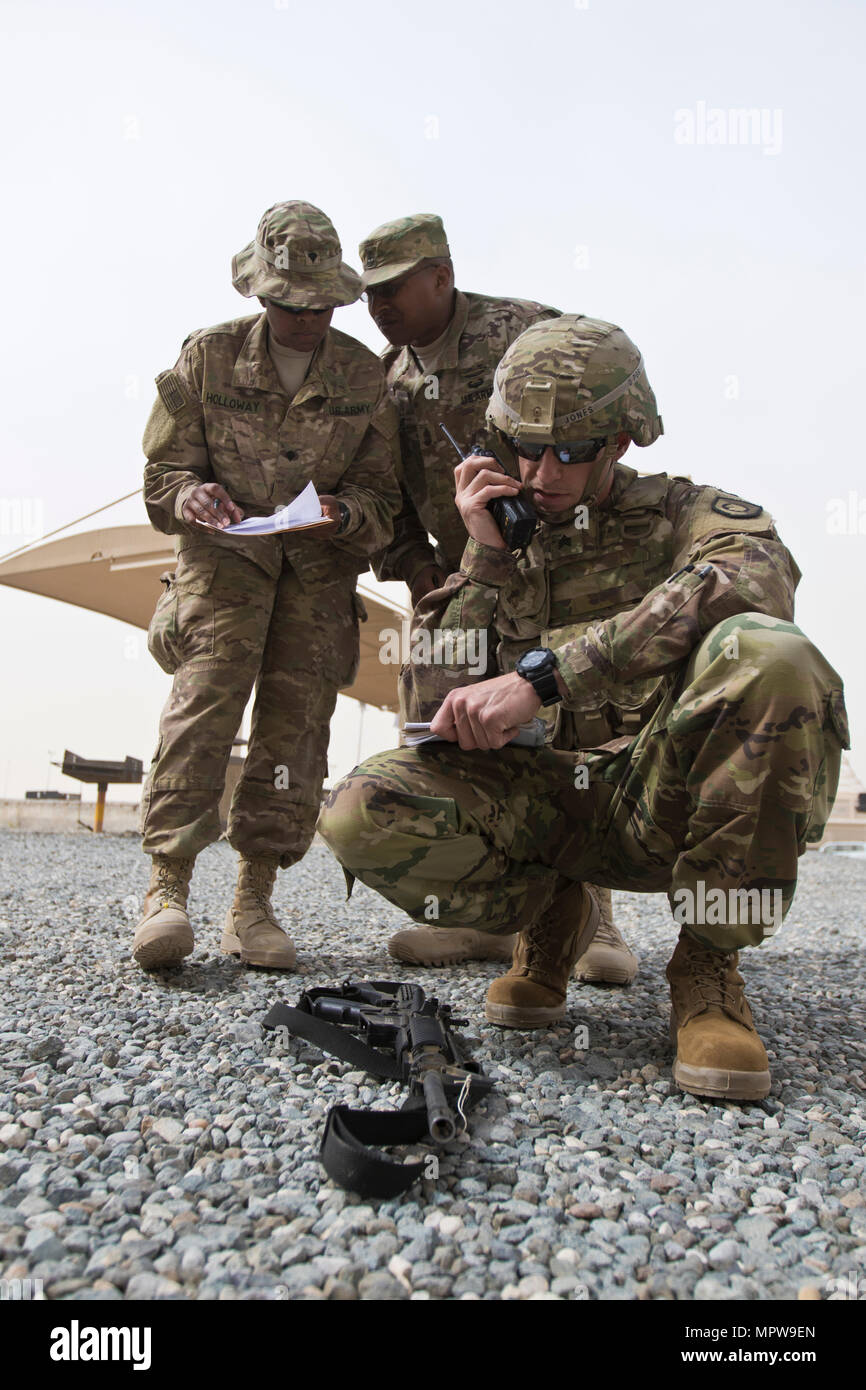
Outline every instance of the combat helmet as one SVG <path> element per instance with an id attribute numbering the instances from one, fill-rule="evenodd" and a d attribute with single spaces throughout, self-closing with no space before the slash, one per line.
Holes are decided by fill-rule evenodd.
<path id="1" fill-rule="evenodd" d="M 486 417 L 488 424 L 510 439 L 534 444 L 574 442 L 595 436 L 611 438 L 625 431 L 639 447 L 651 445 L 664 430 L 639 349 L 618 326 L 582 315 L 565 315 L 531 325 L 510 345 L 497 367 Z"/>

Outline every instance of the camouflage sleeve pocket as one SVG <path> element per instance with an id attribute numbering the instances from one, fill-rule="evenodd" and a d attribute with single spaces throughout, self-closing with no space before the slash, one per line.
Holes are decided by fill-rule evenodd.
<path id="1" fill-rule="evenodd" d="M 169 674 L 173 674 L 179 664 L 175 657 L 177 594 L 173 571 L 167 571 L 159 577 L 164 587 L 157 604 L 149 626 L 147 640 L 148 649 L 161 668 Z"/>
<path id="2" fill-rule="evenodd" d="M 841 689 L 832 690 L 828 699 L 827 712 L 829 717 L 829 721 L 836 733 L 842 748 L 848 750 L 851 746 L 847 713 L 844 700 L 844 695 Z"/>
<path id="3" fill-rule="evenodd" d="M 336 601 L 339 610 L 344 603 L 347 607 L 341 614 L 338 625 L 334 629 L 334 655 L 333 677 L 338 689 L 344 690 L 352 685 L 357 676 L 360 665 L 360 622 L 367 620 L 367 611 L 362 599 L 355 591 L 346 596 L 339 596 Z"/>
<path id="4" fill-rule="evenodd" d="M 184 662 L 213 656 L 214 644 L 214 606 L 212 598 L 191 590 L 187 584 L 177 582 L 175 575 L 170 571 L 160 576 L 165 588 L 158 601 L 148 631 L 148 649 L 161 668 L 172 676 Z"/>

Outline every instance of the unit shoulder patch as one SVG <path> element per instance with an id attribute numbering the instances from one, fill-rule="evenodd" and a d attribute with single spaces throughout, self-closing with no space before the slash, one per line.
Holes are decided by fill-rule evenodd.
<path id="1" fill-rule="evenodd" d="M 157 390 L 167 410 L 172 414 L 179 413 L 186 406 L 186 399 L 181 386 L 179 378 L 175 372 L 170 369 L 161 373 L 156 379 Z"/>
<path id="2" fill-rule="evenodd" d="M 764 509 L 759 505 L 751 503 L 737 497 L 717 493 L 711 505 L 711 510 L 726 517 L 741 520 L 753 519 L 759 517 Z"/>

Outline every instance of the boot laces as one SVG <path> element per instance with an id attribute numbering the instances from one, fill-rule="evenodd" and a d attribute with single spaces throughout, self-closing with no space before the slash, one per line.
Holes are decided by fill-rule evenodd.
<path id="1" fill-rule="evenodd" d="M 272 904 L 270 900 L 270 894 L 267 888 L 259 885 L 252 890 L 252 895 L 256 903 L 260 908 L 263 914 L 273 925 L 277 925 L 274 915 Z"/>
<path id="2" fill-rule="evenodd" d="M 717 1007 L 739 1019 L 742 1012 L 738 985 L 728 974 L 729 956 L 708 950 L 693 954 L 690 963 L 689 980 L 699 997 L 711 1007 Z"/>
<path id="3" fill-rule="evenodd" d="M 177 866 L 163 859 L 157 864 L 157 874 L 156 895 L 160 898 L 166 897 L 171 898 L 178 891 L 182 893 L 182 882 L 184 871 L 183 867 L 188 861 L 180 860 Z"/>
<path id="4" fill-rule="evenodd" d="M 260 909 L 264 917 L 274 926 L 278 926 L 271 901 L 271 895 L 275 875 L 265 866 L 256 866 L 248 869 L 244 886 L 245 890 Z"/>
<path id="5" fill-rule="evenodd" d="M 522 934 L 526 940 L 526 967 L 531 970 L 536 969 L 546 974 L 555 975 L 558 971 L 560 955 L 558 951 L 554 952 L 551 934 L 545 930 L 543 918 L 524 929 Z"/>
<path id="6" fill-rule="evenodd" d="M 592 944 L 601 943 L 617 947 L 623 944 L 613 921 L 604 911 L 600 909 L 600 920 Z"/>

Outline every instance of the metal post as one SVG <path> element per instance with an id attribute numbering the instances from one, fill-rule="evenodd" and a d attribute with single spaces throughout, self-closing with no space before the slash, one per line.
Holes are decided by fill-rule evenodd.
<path id="1" fill-rule="evenodd" d="M 99 781 L 98 786 L 97 802 L 95 808 L 94 831 L 98 833 L 103 831 L 103 826 L 106 795 L 108 783 Z"/>
<path id="2" fill-rule="evenodd" d="M 356 765 L 361 763 L 361 755 L 364 717 L 367 706 L 365 702 L 359 702 L 360 709 L 359 712 L 358 737 L 357 754 Z"/>

